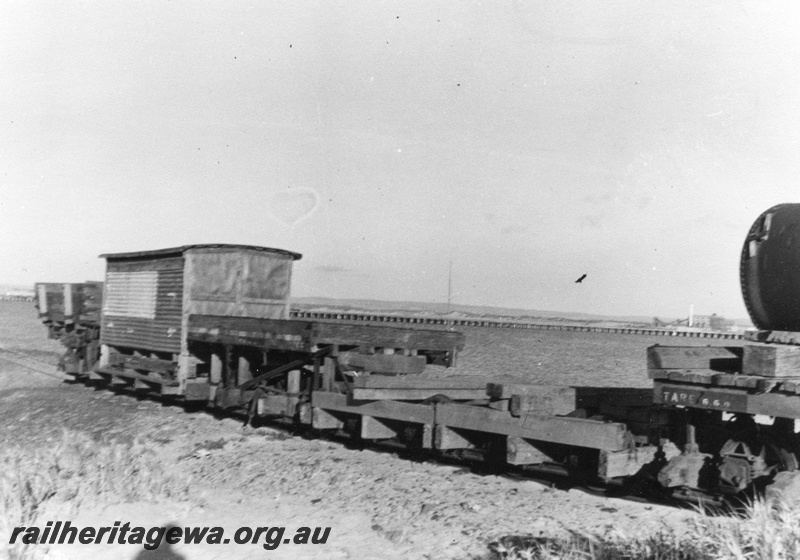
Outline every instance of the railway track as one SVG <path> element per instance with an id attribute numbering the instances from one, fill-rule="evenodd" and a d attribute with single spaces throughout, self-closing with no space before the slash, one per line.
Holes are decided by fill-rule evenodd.
<path id="1" fill-rule="evenodd" d="M 0 348 L 0 360 L 2 360 L 25 368 L 41 375 L 60 380 L 66 380 L 71 378 L 63 373 L 57 372 L 57 366 L 33 359 L 19 352 L 9 350 L 4 348 Z"/>

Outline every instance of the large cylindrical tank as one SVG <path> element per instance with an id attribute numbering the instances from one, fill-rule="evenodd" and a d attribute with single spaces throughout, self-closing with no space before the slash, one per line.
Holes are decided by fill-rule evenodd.
<path id="1" fill-rule="evenodd" d="M 773 207 L 761 214 L 750 229 L 742 250 L 740 266 L 740 278 L 744 301 L 754 325 L 763 330 L 800 331 L 800 204 L 782 204 Z"/>

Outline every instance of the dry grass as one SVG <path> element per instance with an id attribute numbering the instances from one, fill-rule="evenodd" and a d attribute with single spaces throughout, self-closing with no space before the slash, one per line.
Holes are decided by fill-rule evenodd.
<path id="1" fill-rule="evenodd" d="M 153 501 L 164 499 L 187 500 L 191 481 L 188 477 L 177 474 L 159 459 L 155 445 L 139 441 L 129 445 L 100 442 L 80 433 L 65 432 L 61 440 L 54 448 L 34 450 L 22 447 L 7 448 L 0 451 L 0 543 L 7 543 L 12 528 L 16 526 L 44 525 L 48 519 L 43 518 L 48 507 L 57 504 L 67 504 L 74 509 L 85 501 L 99 498 L 114 502 Z M 10 558 L 32 558 L 45 552 L 43 547 L 28 547 L 18 544 L 6 552 Z"/>
<path id="2" fill-rule="evenodd" d="M 713 516 L 700 512 L 691 525 L 680 529 L 666 528 L 651 534 L 631 536 L 613 532 L 601 536 L 577 534 L 564 538 L 504 537 L 493 543 L 494 557 L 506 560 L 795 560 L 800 559 L 800 509 L 780 503 L 772 504 L 759 500 L 747 507 L 741 514 L 729 516 Z"/>

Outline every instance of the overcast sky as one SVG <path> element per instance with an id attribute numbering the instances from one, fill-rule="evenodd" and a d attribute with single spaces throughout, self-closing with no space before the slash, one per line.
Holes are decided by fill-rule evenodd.
<path id="1" fill-rule="evenodd" d="M 290 249 L 305 255 L 295 268 L 294 295 L 446 302 L 448 263 L 452 261 L 454 303 L 613 314 L 686 316 L 692 302 L 696 313 L 745 317 L 738 281 L 738 254 L 749 226 L 761 212 L 775 203 L 800 201 L 800 10 L 791 2 L 430 2 L 413 2 L 101 2 L 0 2 L 0 284 L 103 279 L 101 253 L 153 249 L 193 243 L 242 243 Z"/>

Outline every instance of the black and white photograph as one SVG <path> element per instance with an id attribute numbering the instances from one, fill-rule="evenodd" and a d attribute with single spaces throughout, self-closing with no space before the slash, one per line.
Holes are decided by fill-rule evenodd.
<path id="1" fill-rule="evenodd" d="M 799 560 L 800 545 L 800 5 L 783 1 L 435 1 L 0 0 L 0 557 L 12 560 Z"/>

